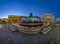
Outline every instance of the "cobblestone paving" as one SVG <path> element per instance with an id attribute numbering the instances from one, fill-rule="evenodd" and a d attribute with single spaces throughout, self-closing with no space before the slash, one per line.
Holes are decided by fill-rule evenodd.
<path id="1" fill-rule="evenodd" d="M 0 32 L 0 44 L 60 44 L 59 41 L 60 41 L 60 32 L 59 32 L 60 27 L 58 27 L 54 25 L 51 25 L 52 27 L 51 31 L 47 33 L 46 35 L 43 34 L 42 33 L 39 33 L 34 35 L 28 35 L 28 34 L 24 34 L 18 31 L 17 32 L 13 32 L 9 30 L 8 25 L 4 25 L 4 27 L 0 29 L 1 32 Z M 56 31 L 57 31 L 57 32 Z M 59 33 L 59 34 L 58 34 Z M 58 34 L 58 35 L 57 34 Z"/>

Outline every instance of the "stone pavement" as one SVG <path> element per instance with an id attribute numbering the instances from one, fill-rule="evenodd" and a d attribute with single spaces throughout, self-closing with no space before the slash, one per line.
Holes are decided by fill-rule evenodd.
<path id="1" fill-rule="evenodd" d="M 0 44 L 60 44 L 59 40 L 60 41 L 60 34 L 57 33 L 60 33 L 59 30 L 60 30 L 60 27 L 57 27 L 58 26 L 52 25 L 53 28 L 51 29 L 51 31 L 44 35 L 44 34 L 41 33 L 35 34 L 35 35 L 28 35 L 28 34 L 24 34 L 18 31 L 17 32 L 13 32 L 9 30 L 8 25 L 4 25 L 4 28 L 2 28 L 0 29 L 1 32 L 0 32 Z M 57 29 L 59 29 L 57 30 Z M 56 32 L 57 31 L 57 32 Z M 57 35 L 58 34 L 58 35 Z"/>
<path id="2" fill-rule="evenodd" d="M 0 29 L 1 29 L 3 25 L 1 23 L 0 25 Z"/>

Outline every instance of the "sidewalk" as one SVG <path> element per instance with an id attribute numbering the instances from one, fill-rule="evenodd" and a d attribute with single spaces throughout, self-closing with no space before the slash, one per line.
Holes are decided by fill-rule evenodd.
<path id="1" fill-rule="evenodd" d="M 3 25 L 1 23 L 0 25 L 0 29 L 1 29 Z"/>

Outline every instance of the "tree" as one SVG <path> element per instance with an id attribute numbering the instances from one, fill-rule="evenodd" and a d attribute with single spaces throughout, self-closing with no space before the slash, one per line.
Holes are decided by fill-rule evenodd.
<path id="1" fill-rule="evenodd" d="M 60 21 L 58 20 L 57 19 L 56 24 L 60 24 Z"/>

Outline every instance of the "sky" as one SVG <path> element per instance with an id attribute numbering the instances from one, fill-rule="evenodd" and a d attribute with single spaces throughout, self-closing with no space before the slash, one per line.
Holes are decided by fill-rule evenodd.
<path id="1" fill-rule="evenodd" d="M 46 13 L 53 14 L 55 16 L 55 20 L 56 18 L 60 18 L 60 0 L 0 0 L 0 18 L 4 18 L 9 16 L 7 15 L 13 15 L 26 16 L 30 16 L 28 15 L 32 12 L 35 17 L 35 15 L 41 17 L 42 19 L 42 16 Z"/>

